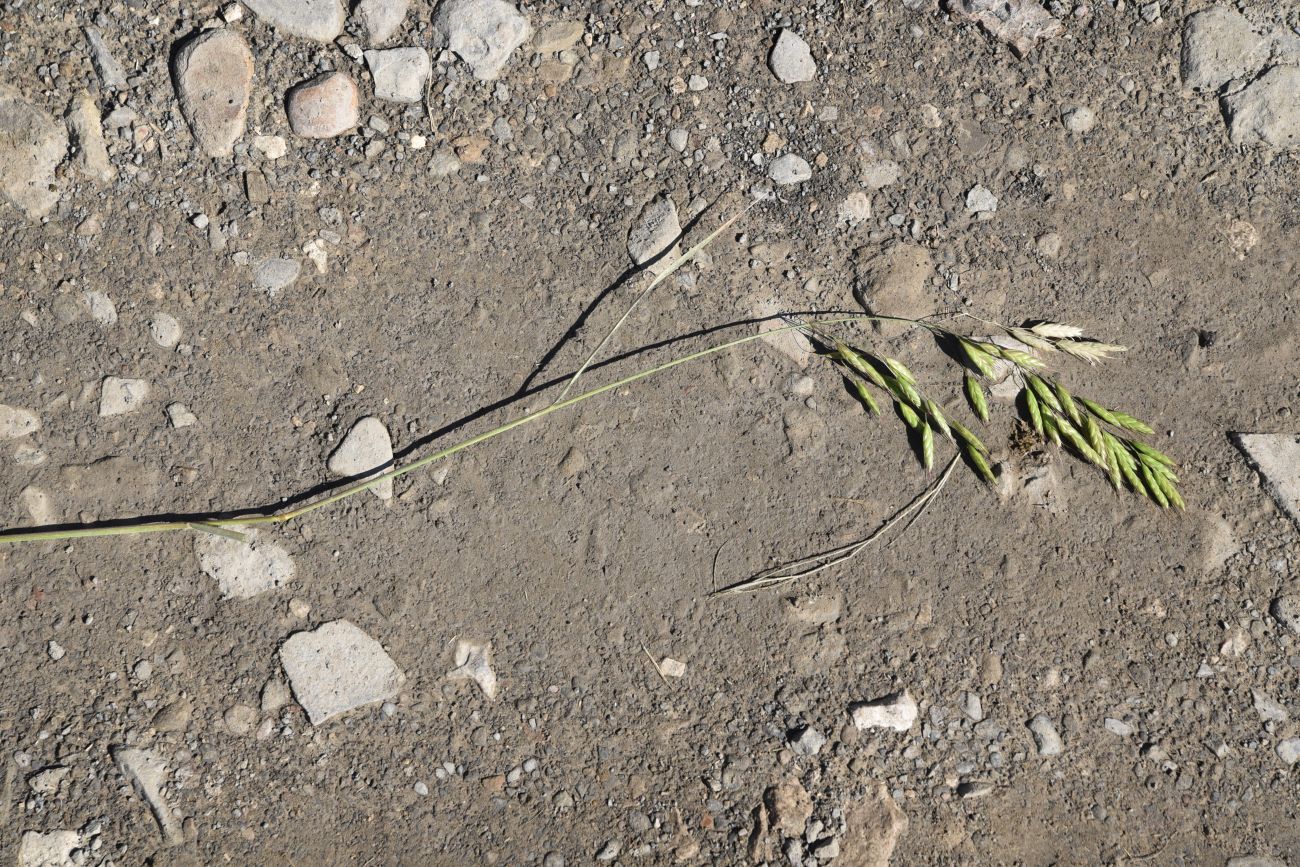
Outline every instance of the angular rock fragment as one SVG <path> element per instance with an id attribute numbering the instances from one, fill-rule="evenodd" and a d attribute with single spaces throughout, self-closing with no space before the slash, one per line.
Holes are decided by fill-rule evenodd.
<path id="1" fill-rule="evenodd" d="M 235 142 L 244 134 L 253 74 L 253 58 L 248 46 L 234 30 L 217 29 L 203 32 L 184 43 L 175 54 L 172 63 L 172 75 L 182 112 L 201 150 L 211 157 L 230 156 Z"/>
<path id="2" fill-rule="evenodd" d="M 808 43 L 790 29 L 782 29 L 778 35 L 769 54 L 768 63 L 770 69 L 777 79 L 784 83 L 794 83 L 810 81 L 815 77 L 817 70 L 816 63 L 812 56 Z"/>
<path id="3" fill-rule="evenodd" d="M 377 641 L 348 621 L 338 620 L 324 624 L 314 631 L 298 632 L 288 638 L 280 649 L 281 663 L 297 700 L 306 712 L 313 725 L 319 725 L 353 709 L 394 698 L 405 681 L 405 676 Z"/>
<path id="4" fill-rule="evenodd" d="M 367 44 L 373 47 L 381 45 L 391 39 L 401 26 L 408 11 L 410 0 L 360 0 L 353 11 L 360 21 L 367 37 Z"/>
<path id="5" fill-rule="evenodd" d="M 73 858 L 73 852 L 83 846 L 84 842 L 81 834 L 72 830 L 56 830 L 47 832 L 25 831 L 20 839 L 17 852 L 17 867 L 77 867 L 78 862 Z"/>
<path id="6" fill-rule="evenodd" d="M 220 594 L 227 599 L 245 599 L 283 586 L 293 579 L 295 569 L 293 560 L 285 549 L 274 543 L 257 540 L 257 530 L 242 530 L 248 542 L 203 532 L 195 533 L 194 549 L 202 571 L 217 582 Z"/>
<path id="7" fill-rule="evenodd" d="M 1188 17 L 1184 23 L 1180 56 L 1180 72 L 1183 82 L 1187 87 L 1198 90 L 1216 90 L 1232 79 L 1243 77 L 1261 68 L 1268 58 L 1269 50 L 1268 40 L 1256 33 L 1249 21 L 1232 7 L 1218 5 L 1201 11 Z"/>
<path id="8" fill-rule="evenodd" d="M 487 698 L 492 699 L 496 697 L 498 689 L 498 679 L 490 664 L 490 644 L 481 645 L 468 641 L 462 640 L 457 642 L 453 659 L 457 667 L 446 675 L 451 680 L 473 680 Z"/>
<path id="9" fill-rule="evenodd" d="M 101 115 L 98 107 L 93 98 L 85 91 L 80 91 L 72 100 L 65 117 L 71 134 L 72 142 L 76 149 L 76 165 L 83 174 L 101 184 L 111 183 L 116 177 L 116 170 L 111 164 L 103 135 Z"/>
<path id="10" fill-rule="evenodd" d="M 348 477 L 365 475 L 369 477 L 383 471 L 392 463 L 393 453 L 391 437 L 383 422 L 373 416 L 367 416 L 356 422 L 330 457 L 327 468 L 336 475 Z M 390 500 L 393 495 L 393 481 L 389 478 L 369 489 L 382 500 Z"/>
<path id="11" fill-rule="evenodd" d="M 915 701 L 907 690 L 884 697 L 851 705 L 850 711 L 854 725 L 857 729 L 887 728 L 899 732 L 905 732 L 909 730 L 918 717 L 918 709 Z"/>
<path id="12" fill-rule="evenodd" d="M 320 42 L 330 43 L 341 34 L 345 18 L 345 12 L 341 0 L 242 0 L 254 13 L 284 33 Z"/>
<path id="13" fill-rule="evenodd" d="M 424 98 L 426 85 L 433 70 L 428 52 L 421 47 L 404 47 L 382 50 L 371 50 L 364 53 L 365 60 L 371 71 L 377 98 L 400 103 L 418 103 Z"/>
<path id="14" fill-rule="evenodd" d="M 652 273 L 663 274 L 681 254 L 677 240 L 682 232 L 675 203 L 669 197 L 659 197 L 645 206 L 628 236 L 627 246 L 630 257 L 636 265 L 647 265 Z"/>
<path id="15" fill-rule="evenodd" d="M 1300 527 L 1300 434 L 1255 434 L 1239 433 L 1234 435 L 1236 442 L 1248 459 L 1260 473 L 1268 490 L 1280 508 Z"/>
<path id="16" fill-rule="evenodd" d="M 502 0 L 447 0 L 439 6 L 436 18 L 438 24 L 448 35 L 448 47 L 470 66 L 472 74 L 479 80 L 494 80 L 499 76 L 513 51 L 527 41 L 532 32 L 528 19 L 511 4 Z"/>
<path id="17" fill-rule="evenodd" d="M 906 816 L 882 783 L 876 783 L 873 791 L 866 796 L 846 806 L 844 812 L 846 831 L 843 839 L 841 855 L 834 863 L 856 867 L 889 867 L 890 861 L 899 839 L 907 830 L 909 823 Z"/>
<path id="18" fill-rule="evenodd" d="M 1275 66 L 1241 90 L 1223 98 L 1223 107 L 1228 120 L 1230 140 L 1237 145 L 1263 145 L 1285 151 L 1300 150 L 1300 66 Z"/>
<path id="19" fill-rule="evenodd" d="M 59 197 L 54 172 L 68 150 L 68 137 L 63 125 L 55 122 L 12 89 L 0 85 L 0 190 L 5 198 L 32 220 L 38 220 L 51 212 Z"/>
<path id="20" fill-rule="evenodd" d="M 1060 21 L 1048 13 L 1039 0 L 948 0 L 947 9 L 957 18 L 976 22 L 991 35 L 1009 44 L 1018 57 L 1023 58 L 1029 54 L 1039 41 L 1057 37 L 1065 31 Z"/>
<path id="21" fill-rule="evenodd" d="M 151 390 L 149 382 L 145 380 L 110 376 L 103 379 L 99 411 L 100 417 L 108 417 L 132 412 L 140 408 L 148 398 Z"/>
<path id="22" fill-rule="evenodd" d="M 0 439 L 14 439 L 30 435 L 40 429 L 40 418 L 33 412 L 23 408 L 0 404 Z"/>

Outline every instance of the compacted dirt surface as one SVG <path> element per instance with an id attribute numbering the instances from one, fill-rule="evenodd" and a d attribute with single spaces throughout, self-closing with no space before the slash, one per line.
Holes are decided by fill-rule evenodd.
<path id="1" fill-rule="evenodd" d="M 686 250 L 757 198 L 764 199 L 643 299 L 577 389 L 782 322 L 774 314 L 874 309 L 987 336 L 996 322 L 1055 319 L 1132 349 L 1094 367 L 1057 353 L 1047 360 L 1071 389 L 1152 423 L 1151 441 L 1178 461 L 1186 511 L 1162 511 L 1016 423 L 1014 406 L 996 399 L 987 426 L 962 406 L 959 370 L 922 330 L 846 324 L 839 333 L 905 360 L 928 392 L 987 442 L 999 479 L 985 486 L 960 463 L 926 510 L 847 562 L 763 592 L 710 595 L 767 567 L 863 537 L 936 481 L 955 451 L 940 437 L 934 469 L 922 469 L 896 416 L 867 417 L 831 367 L 787 331 L 570 406 L 393 482 L 241 541 L 193 531 L 0 545 L 0 861 L 24 865 L 175 864 L 1227 864 L 1300 865 L 1300 630 L 1297 446 L 1300 11 L 1293 3 L 876 1 L 782 5 L 718 0 L 511 6 L 487 0 L 239 3 L 4 0 L 0 19 L 0 525 L 11 528 L 243 513 L 316 496 L 389 458 L 407 462 L 547 405 L 652 278 L 633 265 L 683 232 Z M 1234 433 L 1278 434 L 1270 464 L 1247 460 Z"/>

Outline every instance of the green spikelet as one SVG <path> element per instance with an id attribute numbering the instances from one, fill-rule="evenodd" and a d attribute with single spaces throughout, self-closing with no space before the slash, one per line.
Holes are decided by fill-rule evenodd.
<path id="1" fill-rule="evenodd" d="M 989 422 L 989 410 L 986 396 L 982 387 L 976 379 L 967 372 L 964 376 L 964 389 L 967 400 L 974 414 L 983 422 Z"/>
<path id="2" fill-rule="evenodd" d="M 853 377 L 845 376 L 844 379 L 858 400 L 870 415 L 880 415 L 880 409 L 865 383 Z"/>

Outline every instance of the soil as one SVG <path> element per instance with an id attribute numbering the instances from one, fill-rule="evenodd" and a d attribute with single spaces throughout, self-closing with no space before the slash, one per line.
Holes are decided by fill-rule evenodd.
<path id="1" fill-rule="evenodd" d="M 901 314 L 962 310 L 993 320 L 1056 319 L 1133 349 L 1102 366 L 1058 362 L 1073 389 L 1152 422 L 1155 442 L 1180 462 L 1186 512 L 1162 512 L 1052 446 L 1017 450 L 1010 406 L 980 430 L 1006 477 L 990 488 L 960 467 L 921 518 L 845 564 L 770 592 L 709 595 L 770 565 L 862 537 L 930 484 L 895 417 L 866 418 L 823 359 L 801 365 L 760 341 L 564 410 L 397 481 L 391 502 L 366 494 L 262 534 L 293 557 L 293 580 L 249 599 L 222 599 L 185 533 L 0 546 L 1 857 L 13 860 L 24 831 L 83 830 L 85 864 L 575 864 L 752 864 L 747 846 L 765 791 L 795 778 L 811 797 L 817 840 L 856 841 L 853 805 L 887 792 L 907 818 L 890 864 L 1218 864 L 1253 853 L 1300 861 L 1295 771 L 1275 750 L 1298 723 L 1261 720 L 1253 690 L 1300 710 L 1300 640 L 1268 612 L 1300 570 L 1297 528 L 1270 498 L 1228 434 L 1296 430 L 1300 211 L 1295 153 L 1231 144 L 1216 98 L 1183 90 L 1178 69 L 1182 21 L 1206 3 L 1166 2 L 1150 22 L 1133 3 L 1063 4 L 1064 32 L 1021 58 L 993 36 L 921 1 L 783 6 L 730 0 L 524 7 L 536 31 L 557 20 L 583 24 L 571 79 L 543 81 L 550 57 L 519 48 L 496 82 L 479 82 L 438 46 L 429 5 L 415 3 L 393 44 L 436 48 L 427 104 L 384 104 L 342 46 L 280 36 L 248 10 L 236 23 L 257 64 L 247 130 L 231 158 L 203 156 L 180 114 L 167 64 L 172 49 L 221 10 L 212 3 L 10 3 L 0 14 L 4 81 L 55 118 L 81 88 L 141 119 L 108 140 L 118 179 L 102 188 L 65 166 L 59 205 L 42 222 L 0 205 L 0 402 L 36 412 L 40 430 L 4 443 L 0 524 L 32 526 L 20 490 L 45 490 L 58 524 L 263 508 L 338 484 L 325 462 L 358 418 L 382 419 L 401 462 L 546 405 L 650 278 L 629 268 L 626 238 L 643 206 L 662 194 L 677 202 L 689 247 L 763 190 L 774 193 L 638 306 L 587 385 L 747 332 L 763 304 L 794 312 L 855 309 L 854 291 L 895 244 L 924 246 L 934 265 Z M 277 650 L 290 635 L 341 618 L 376 638 L 406 676 L 399 695 L 313 727 L 297 703 L 256 715 L 260 737 L 227 713 L 284 679 Z M 285 121 L 284 92 L 324 68 L 346 69 L 362 86 L 362 129 L 334 140 L 297 139 Z M 184 823 L 184 841 L 171 846 L 109 752 L 121 744 L 154 750 L 170 767 L 162 796 Z M 960 378 L 926 336 L 856 329 L 861 339 L 905 359 L 946 405 L 960 407 Z M 848 707 L 906 689 L 921 709 L 909 732 L 854 729 Z M 783 85 L 766 66 L 780 28 L 796 28 L 818 62 L 814 81 Z M 490 645 L 498 697 L 448 675 L 459 639 Z M 96 23 L 129 75 L 126 89 L 102 91 L 80 28 Z M 150 394 L 136 411 L 100 417 L 100 384 L 107 375 L 147 380 Z M 273 295 L 254 286 L 253 268 L 268 256 L 301 260 L 302 276 Z M 766 164 L 786 152 L 812 164 L 809 182 L 772 188 Z M 1027 723 L 1042 713 L 1061 735 L 1060 755 L 1040 756 Z M 1300 24 L 1288 4 L 1248 3 L 1261 27 Z M 867 192 L 873 216 L 851 227 L 836 216 L 851 193 Z M 161 311 L 180 321 L 179 346 L 158 346 L 148 324 Z M 28 778 L 53 765 L 72 769 L 56 793 L 37 793 Z M 271 161 L 249 145 L 255 135 L 285 135 L 289 153 Z M 996 212 L 970 214 L 965 197 L 978 184 L 997 196 Z M 1091 131 L 1069 132 L 1061 117 L 1078 105 L 1097 112 Z M 807 725 L 829 738 L 812 756 L 788 740 Z M 877 190 L 862 177 L 888 159 L 902 171 Z M 462 167 L 437 178 L 430 160 L 458 146 Z M 84 293 L 111 298 L 114 321 L 93 318 Z M 877 864 L 859 849 L 804 863 Z M 179 401 L 198 423 L 175 429 L 164 408 Z M 961 710 L 972 693 L 981 699 L 985 728 Z M 677 679 L 655 670 L 665 656 L 687 664 Z M 314 241 L 329 256 L 319 270 L 303 249 Z M 794 862 L 776 834 L 770 864 Z M 666 137 L 675 127 L 690 133 L 682 153 Z"/>

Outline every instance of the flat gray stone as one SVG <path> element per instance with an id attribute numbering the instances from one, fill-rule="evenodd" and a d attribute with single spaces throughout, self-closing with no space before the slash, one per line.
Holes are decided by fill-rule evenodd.
<path id="1" fill-rule="evenodd" d="M 253 74 L 253 59 L 247 44 L 234 30 L 215 29 L 203 32 L 183 44 L 172 59 L 172 75 L 181 110 L 201 150 L 211 157 L 230 156 L 235 142 L 244 134 Z"/>
<path id="2" fill-rule="evenodd" d="M 423 101 L 427 82 L 433 70 L 428 52 L 421 47 L 404 47 L 382 50 L 365 51 L 364 56 L 373 78 L 376 98 L 403 103 L 417 103 Z"/>
<path id="3" fill-rule="evenodd" d="M 50 832 L 27 831 L 23 833 L 18 846 L 17 859 L 17 867 L 77 867 L 77 862 L 73 860 L 72 853 L 84 845 L 82 834 L 72 830 L 55 830 Z"/>
<path id="4" fill-rule="evenodd" d="M 439 6 L 436 18 L 439 25 L 447 34 L 449 48 L 470 66 L 472 74 L 479 80 L 493 80 L 498 77 L 514 51 L 530 38 L 532 30 L 529 20 L 511 4 L 502 0 L 448 0 Z"/>
<path id="5" fill-rule="evenodd" d="M 127 80 L 125 71 L 118 61 L 116 60 L 98 28 L 91 26 L 86 26 L 83 31 L 90 46 L 92 55 L 92 61 L 104 87 L 110 90 L 126 88 Z"/>
<path id="6" fill-rule="evenodd" d="M 102 381 L 99 411 L 100 417 L 107 417 L 129 413 L 139 409 L 148 398 L 151 388 L 147 380 L 109 376 Z"/>
<path id="7" fill-rule="evenodd" d="M 258 541 L 256 530 L 241 530 L 248 539 L 248 543 L 204 532 L 196 532 L 194 542 L 194 549 L 202 571 L 217 582 L 219 592 L 224 599 L 246 599 L 283 586 L 293 579 L 295 568 L 293 560 L 285 549 L 272 542 Z"/>
<path id="8" fill-rule="evenodd" d="M 242 0 L 254 13 L 287 34 L 326 43 L 331 42 L 342 33 L 345 17 L 345 11 L 341 0 Z"/>
<path id="9" fill-rule="evenodd" d="M 393 37 L 401 26 L 408 12 L 410 0 L 360 0 L 353 11 L 361 23 L 367 38 L 367 44 L 373 47 L 382 45 Z"/>
<path id="10" fill-rule="evenodd" d="M 810 81 L 816 76 L 817 68 L 808 43 L 792 30 L 782 29 L 769 52 L 768 63 L 770 69 L 777 79 L 784 83 L 794 83 Z"/>
<path id="11" fill-rule="evenodd" d="M 14 439 L 30 435 L 39 429 L 41 425 L 39 417 L 32 411 L 23 408 L 0 404 L 0 439 Z"/>
<path id="12" fill-rule="evenodd" d="M 360 95 L 357 87 L 350 77 L 341 72 L 329 72 L 317 76 L 292 87 L 286 97 L 287 114 L 293 131 L 301 137 L 321 139 L 337 137 L 355 128 L 358 124 Z"/>
<path id="13" fill-rule="evenodd" d="M 178 845 L 184 841 L 181 820 L 176 816 L 162 795 L 162 790 L 167 781 L 169 773 L 166 760 L 154 751 L 116 745 L 110 752 L 120 771 L 132 785 L 140 797 L 145 800 L 154 816 L 164 841 L 169 845 Z"/>
<path id="14" fill-rule="evenodd" d="M 998 206 L 998 198 L 988 189 L 981 185 L 976 185 L 968 191 L 965 201 L 965 208 L 972 213 L 992 213 L 996 211 Z"/>
<path id="15" fill-rule="evenodd" d="M 1231 141 L 1238 145 L 1262 144 L 1277 149 L 1290 151 L 1300 149 L 1300 66 L 1275 66 L 1242 90 L 1223 98 L 1223 104 L 1228 120 Z"/>
<path id="16" fill-rule="evenodd" d="M 339 476 L 372 476 L 385 469 L 392 463 L 393 455 L 391 436 L 382 421 L 373 416 L 366 416 L 356 422 L 330 457 L 327 466 L 332 473 Z M 382 500 L 390 500 L 393 495 L 393 481 L 389 478 L 369 489 Z"/>
<path id="17" fill-rule="evenodd" d="M 649 270 L 656 274 L 663 274 L 680 255 L 680 248 L 676 241 L 682 232 L 676 206 L 670 197 L 662 196 L 653 200 L 644 207 L 628 236 L 627 247 L 632 261 L 639 266 L 649 263 Z"/>
<path id="18" fill-rule="evenodd" d="M 95 100 L 85 91 L 80 91 L 73 98 L 65 117 L 76 152 L 75 163 L 82 174 L 101 184 L 111 183 L 116 177 L 116 170 L 111 164 L 103 134 L 101 114 Z"/>
<path id="19" fill-rule="evenodd" d="M 301 272 L 301 264 L 296 260 L 280 258 L 269 258 L 260 263 L 255 270 L 253 277 L 255 286 L 267 292 L 273 296 L 282 289 L 286 288 L 296 281 Z"/>
<path id="20" fill-rule="evenodd" d="M 1226 6 L 1214 6 L 1188 17 L 1184 24 L 1180 57 L 1180 73 L 1184 84 L 1191 89 L 1215 90 L 1232 79 L 1245 76 L 1261 68 L 1268 58 L 1269 50 L 1268 40 L 1256 33 L 1248 20 L 1234 9 Z"/>
<path id="21" fill-rule="evenodd" d="M 1300 526 L 1300 434 L 1258 434 L 1237 433 L 1235 438 L 1239 447 L 1264 478 L 1265 486 L 1282 510 Z"/>
<path id="22" fill-rule="evenodd" d="M 800 156 L 793 154 L 785 154 L 773 160 L 769 166 L 769 177 L 777 184 L 787 186 L 800 184 L 811 179 L 812 173 L 810 164 Z"/>
<path id="23" fill-rule="evenodd" d="M 313 725 L 318 725 L 354 709 L 394 698 L 405 681 L 405 676 L 377 641 L 348 621 L 338 620 L 324 624 L 314 631 L 298 632 L 288 638 L 280 649 L 281 663 L 297 700 L 306 712 Z"/>
<path id="24" fill-rule="evenodd" d="M 1038 755 L 1043 756 L 1057 756 L 1063 751 L 1063 743 L 1052 720 L 1044 714 L 1039 714 L 1029 721 L 1028 725 L 1036 744 Z"/>
<path id="25" fill-rule="evenodd" d="M 6 199 L 32 220 L 39 220 L 51 211 L 59 198 L 54 172 L 67 153 L 68 137 L 64 125 L 56 122 L 13 90 L 0 85 L 0 190 Z"/>

